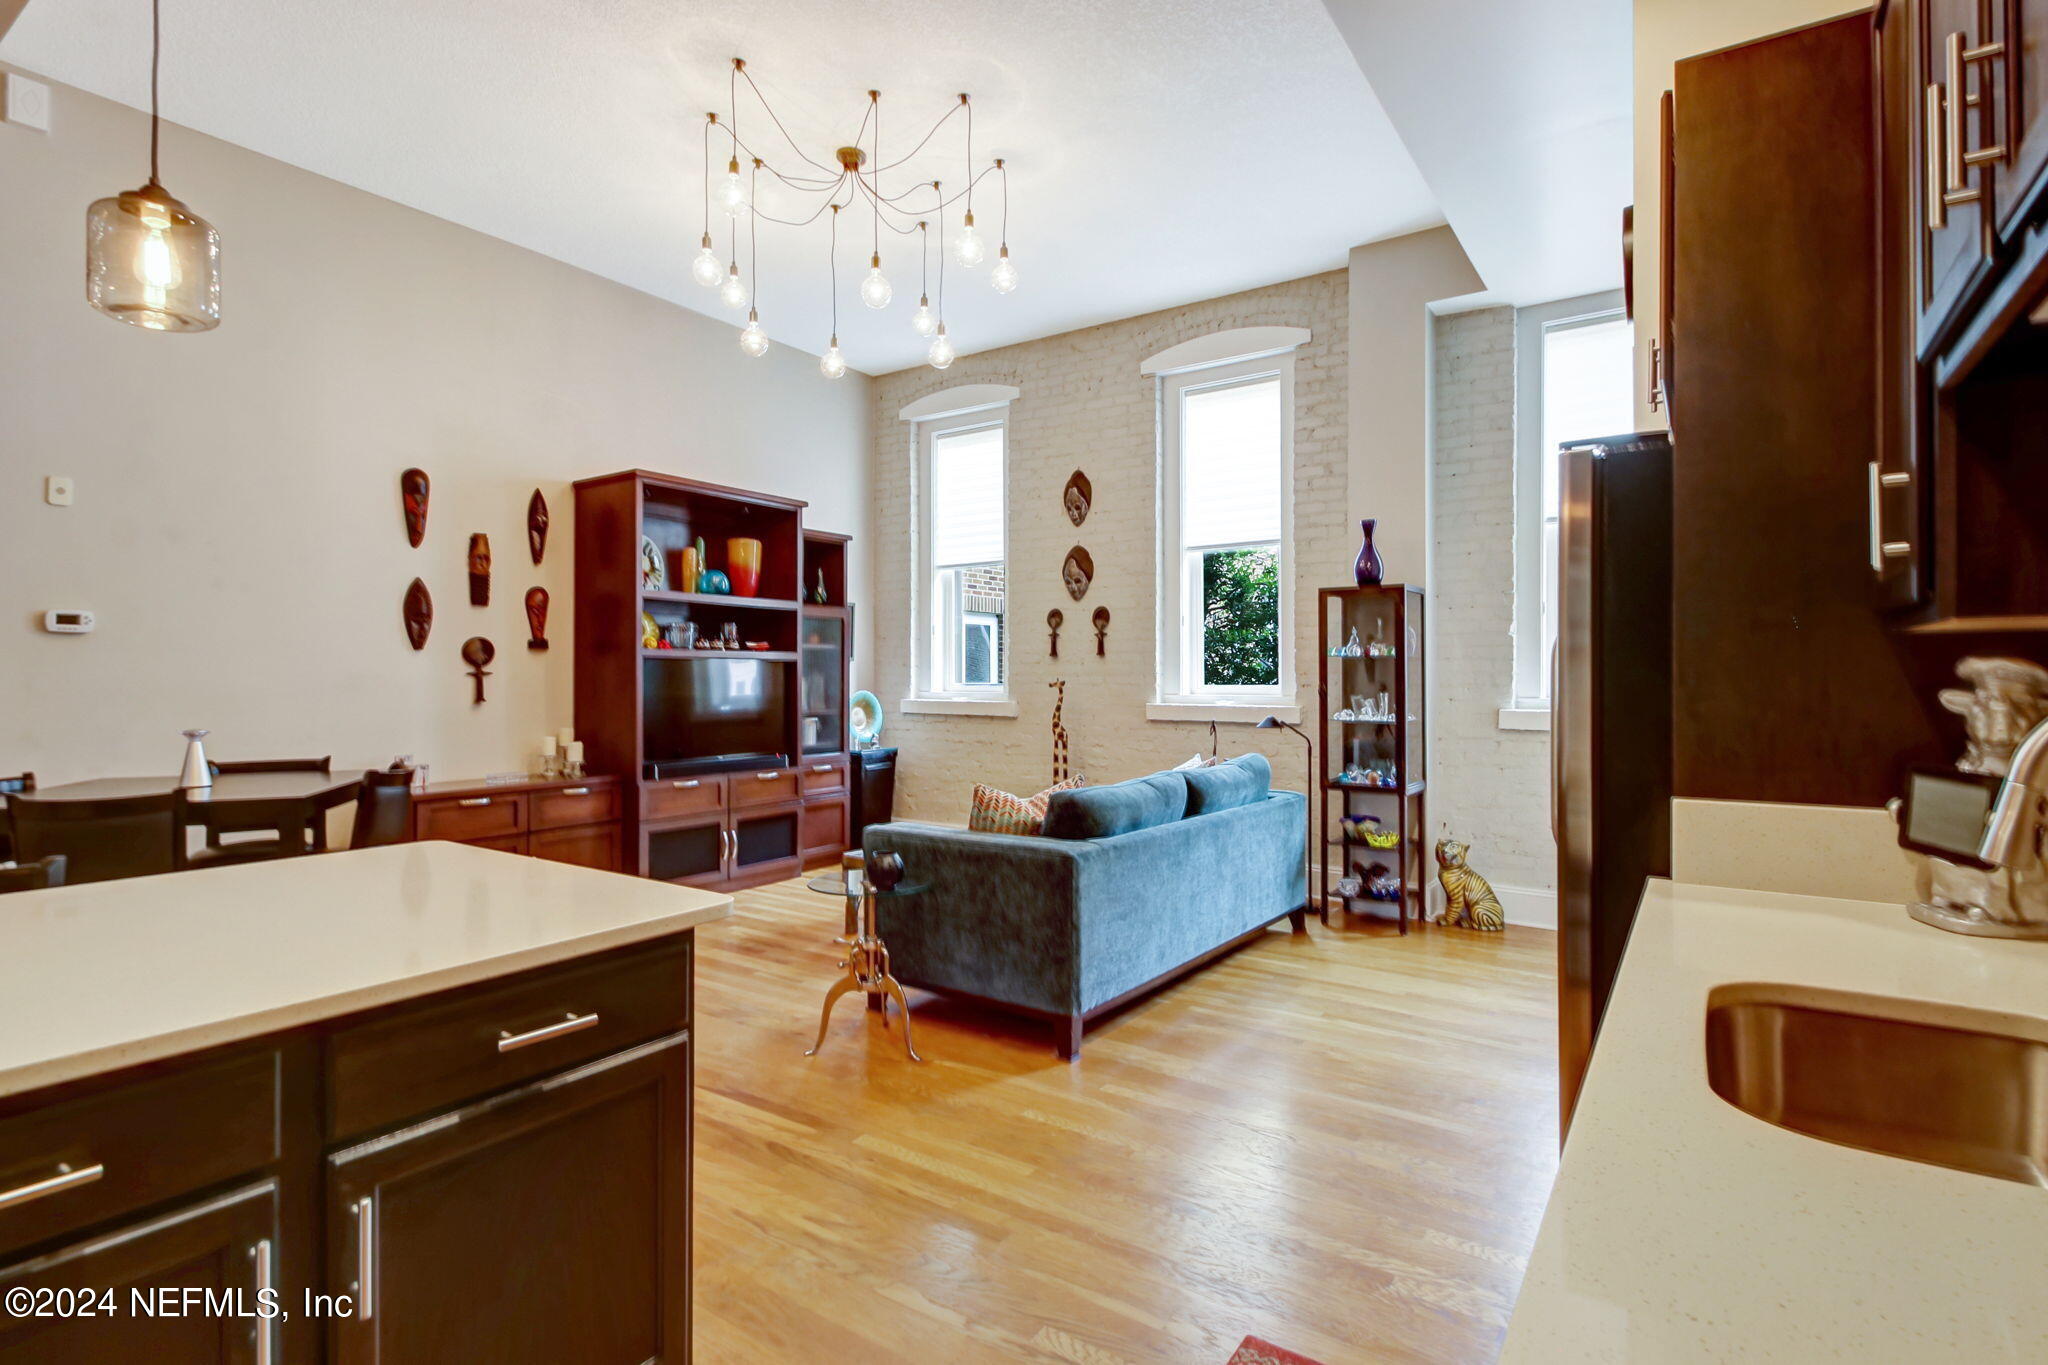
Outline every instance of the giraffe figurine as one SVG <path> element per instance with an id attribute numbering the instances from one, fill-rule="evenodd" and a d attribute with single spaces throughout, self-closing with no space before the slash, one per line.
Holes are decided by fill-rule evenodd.
<path id="1" fill-rule="evenodd" d="M 1066 781 L 1070 774 L 1070 756 L 1068 734 L 1062 722 L 1065 683 L 1063 677 L 1047 684 L 1056 690 L 1056 698 L 1051 720 L 1053 765 L 1052 779 L 1054 783 Z"/>

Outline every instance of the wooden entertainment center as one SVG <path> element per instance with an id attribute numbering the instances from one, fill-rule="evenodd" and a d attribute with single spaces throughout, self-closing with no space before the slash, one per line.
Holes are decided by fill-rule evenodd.
<path id="1" fill-rule="evenodd" d="M 622 870 L 682 884 L 729 889 L 786 879 L 810 863 L 835 861 L 847 843 L 849 791 L 846 712 L 853 621 L 846 595 L 846 537 L 803 527 L 803 501 L 630 469 L 575 483 L 575 724 L 591 772 L 618 775 L 622 800 Z M 745 537 L 761 542 L 759 588 L 752 596 L 642 586 L 642 537 L 651 541 L 673 586 L 683 551 L 703 540 L 711 567 L 729 573 L 727 541 Z M 667 628 L 694 625 L 700 641 L 717 639 L 730 622 L 739 640 L 766 648 L 670 647 Z M 665 638 L 657 649 L 643 643 L 643 612 Z M 825 601 L 813 600 L 822 580 Z"/>

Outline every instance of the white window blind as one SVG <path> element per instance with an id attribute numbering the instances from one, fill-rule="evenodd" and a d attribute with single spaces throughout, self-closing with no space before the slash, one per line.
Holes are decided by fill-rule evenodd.
<path id="1" fill-rule="evenodd" d="M 1187 548 L 1278 541 L 1282 523 L 1282 454 L 1281 387 L 1277 376 L 1222 387 L 1184 391 L 1181 428 L 1183 497 L 1181 541 Z"/>
<path id="2" fill-rule="evenodd" d="M 933 567 L 984 564 L 1004 558 L 1003 427 L 995 427 L 937 435 L 931 444 Z"/>

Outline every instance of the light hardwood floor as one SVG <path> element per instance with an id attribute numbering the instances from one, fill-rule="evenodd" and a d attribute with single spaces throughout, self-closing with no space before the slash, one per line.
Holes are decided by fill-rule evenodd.
<path id="1" fill-rule="evenodd" d="M 695 1352 L 699 1362 L 1039 1362 L 1222 1365 L 1248 1332 L 1334 1365 L 1371 1360 L 1490 1361 L 1496 1354 L 1555 1166 L 1554 935 L 1512 926 L 1499 937 L 1451 930 L 1277 932 L 1090 1031 L 1080 1063 L 1059 1063 L 1047 1028 L 912 993 L 921 1067 L 905 1061 L 897 1028 L 843 1000 L 823 1052 L 806 1059 L 824 990 L 835 974 L 840 905 L 793 882 L 740 894 L 735 918 L 698 931 Z"/>

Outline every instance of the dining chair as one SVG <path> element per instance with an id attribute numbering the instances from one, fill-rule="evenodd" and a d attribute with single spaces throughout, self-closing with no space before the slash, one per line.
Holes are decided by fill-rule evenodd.
<path id="1" fill-rule="evenodd" d="M 19 775 L 0 777 L 0 795 L 16 793 L 33 793 L 37 787 L 34 772 L 24 772 Z M 11 831 L 3 810 L 0 810 L 0 862 L 12 861 L 13 857 Z"/>
<path id="2" fill-rule="evenodd" d="M 150 795 L 86 800 L 51 800 L 17 792 L 6 797 L 18 862 L 35 862 L 54 854 L 67 858 L 67 882 L 79 884 L 172 871 L 178 864 L 176 846 L 182 797 L 177 791 Z"/>
<path id="3" fill-rule="evenodd" d="M 207 808 L 201 803 L 194 803 L 194 812 L 205 833 L 205 852 L 192 855 L 193 865 L 255 860 L 280 855 L 275 827 Z M 314 759 L 296 759 L 208 761 L 209 770 L 216 777 L 226 775 L 305 772 L 324 775 L 331 772 L 331 755 Z M 312 851 L 324 851 L 326 844 L 324 814 L 307 825 L 307 847 Z M 270 837 L 231 843 L 223 838 L 224 834 L 259 833 Z M 227 849 L 245 849 L 244 856 L 234 858 L 213 856 Z"/>
<path id="4" fill-rule="evenodd" d="M 67 859 L 65 855 L 49 855 L 35 862 L 11 867 L 0 868 L 0 894 L 21 891 L 37 890 L 64 885 L 66 878 Z"/>
<path id="5" fill-rule="evenodd" d="M 411 840 L 411 785 L 415 772 L 411 767 L 391 770 L 370 770 L 365 772 L 363 785 L 358 794 L 349 847 L 353 849 L 406 842 Z"/>

